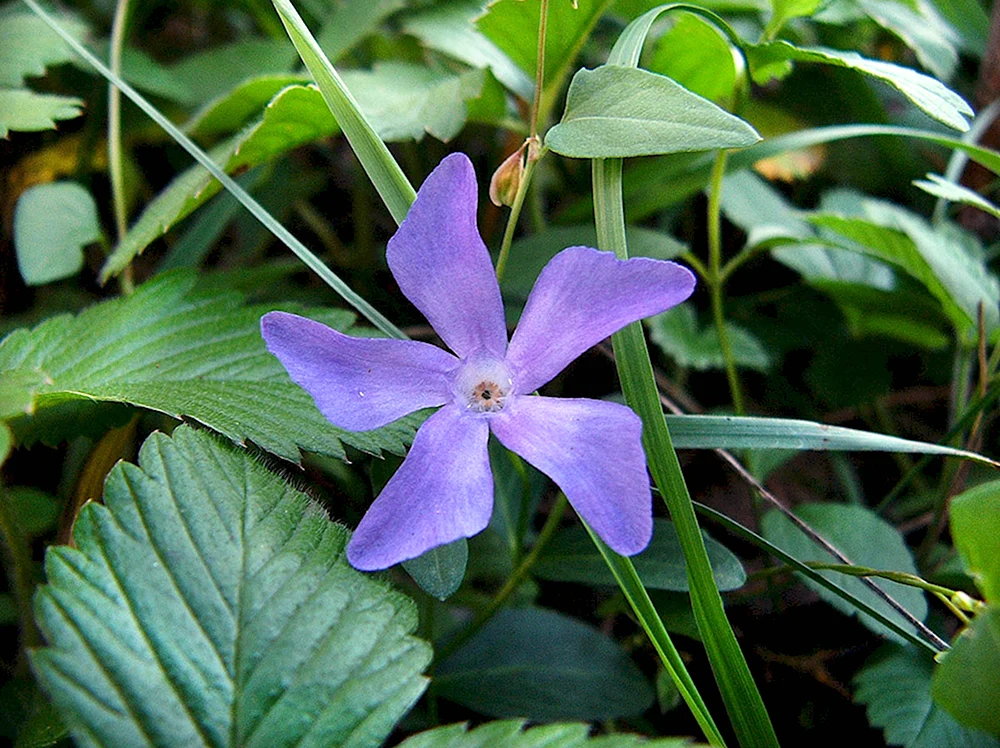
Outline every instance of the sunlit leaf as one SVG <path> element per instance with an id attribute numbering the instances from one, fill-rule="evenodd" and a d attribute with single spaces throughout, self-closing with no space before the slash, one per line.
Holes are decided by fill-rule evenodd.
<path id="1" fill-rule="evenodd" d="M 84 262 L 83 247 L 100 240 L 102 234 L 95 201 L 84 187 L 74 182 L 59 182 L 38 185 L 22 193 L 18 201 L 14 217 L 14 238 L 19 270 L 27 285 L 41 285 L 72 276 L 79 272 Z"/>
<path id="2" fill-rule="evenodd" d="M 931 692 L 934 700 L 963 725 L 987 732 L 1000 738 L 1000 711 L 996 708 L 1000 700 L 1000 607 L 992 605 L 984 612 L 977 615 L 970 625 L 955 640 L 951 649 L 943 657 L 933 676 Z"/>
<path id="3" fill-rule="evenodd" d="M 660 738 L 654 739 L 619 733 L 590 738 L 591 727 L 585 724 L 555 724 L 539 725 L 525 729 L 525 722 L 521 720 L 505 720 L 485 723 L 470 730 L 467 724 L 448 725 L 414 735 L 399 744 L 399 748 L 486 748 L 490 746 L 502 746 L 506 748 L 585 748 L 591 744 L 596 748 L 681 748 L 692 745 L 687 738 Z"/>
<path id="4" fill-rule="evenodd" d="M 969 572 L 987 600 L 994 604 L 1000 604 L 1000 483 L 994 481 L 979 485 L 953 498 L 950 504 L 950 526 L 956 549 L 964 559 Z"/>
<path id="5" fill-rule="evenodd" d="M 905 3 L 894 0 L 859 0 L 860 5 L 872 19 L 898 37 L 913 50 L 921 64 L 941 80 L 950 80 L 958 64 L 958 53 L 955 46 L 958 42 L 958 35 L 933 9 L 932 4 L 916 4 L 915 8 Z"/>
<path id="6" fill-rule="evenodd" d="M 71 435 L 64 432 L 75 427 L 71 421 L 47 420 L 45 412 L 67 406 L 67 401 L 125 403 L 197 420 L 237 442 L 248 440 L 289 460 L 298 461 L 300 449 L 341 457 L 345 443 L 366 451 L 402 451 L 404 443 L 412 437 L 413 423 L 406 419 L 376 431 L 350 432 L 335 428 L 319 413 L 308 394 L 292 382 L 279 362 L 267 352 L 259 332 L 259 317 L 273 306 L 243 306 L 239 294 L 198 290 L 193 273 L 175 272 L 158 276 L 137 289 L 133 295 L 97 304 L 75 317 L 54 317 L 35 328 L 18 330 L 0 342 L 0 381 L 31 381 L 22 394 L 28 399 L 32 413 L 9 421 L 22 441 L 57 441 Z M 308 314 L 341 329 L 350 324 L 354 314 L 341 310 L 311 310 Z"/>
<path id="7" fill-rule="evenodd" d="M 41 682 L 80 742 L 101 745 L 149 744 L 239 746 L 379 744 L 425 688 L 419 673 L 431 657 L 428 645 L 410 636 L 418 621 L 412 601 L 348 566 L 344 553 L 348 532 L 330 521 L 316 504 L 258 463 L 248 453 L 209 434 L 181 426 L 171 438 L 156 433 L 143 445 L 138 465 L 118 464 L 107 480 L 104 505 L 90 504 L 81 512 L 74 529 L 75 547 L 51 547 L 46 558 L 47 583 L 36 599 L 37 617 L 50 646 L 33 651 L 32 661 Z"/>
<path id="8" fill-rule="evenodd" d="M 893 527 L 869 510 L 858 505 L 826 503 L 807 503 L 796 508 L 795 513 L 842 552 L 853 564 L 885 571 L 897 571 L 916 575 L 917 570 L 902 535 Z M 814 543 L 777 510 L 771 510 L 764 515 L 762 523 L 763 536 L 801 561 L 841 563 Z M 821 571 L 823 576 L 906 628 L 912 627 L 899 613 L 858 579 L 831 571 Z M 902 641 L 897 634 L 863 613 L 859 613 L 850 603 L 809 579 L 804 577 L 803 583 L 810 587 L 824 600 L 845 614 L 858 616 L 861 622 L 873 631 L 896 641 Z M 927 616 L 927 603 L 922 590 L 877 578 L 874 583 L 883 588 L 920 621 Z"/>
<path id="9" fill-rule="evenodd" d="M 0 89 L 0 138 L 5 138 L 10 131 L 27 132 L 54 129 L 57 121 L 76 118 L 82 114 L 83 101 L 74 97 L 36 93 L 28 89 Z"/>
<path id="10" fill-rule="evenodd" d="M 935 174 L 928 174 L 926 180 L 915 180 L 913 184 L 930 194 L 948 201 L 961 203 L 975 207 L 995 217 L 1000 219 L 1000 207 L 987 200 L 978 193 L 960 184 L 955 183 Z"/>
<path id="11" fill-rule="evenodd" d="M 705 99 L 688 91 L 670 79 L 638 68 L 605 65 L 593 70 L 580 69 L 571 83 L 562 120 L 546 134 L 546 144 L 559 154 L 581 158 L 623 157 L 750 146 L 761 139 L 751 126 Z"/>
<path id="12" fill-rule="evenodd" d="M 693 14 L 681 14 L 673 27 L 657 41 L 655 51 L 647 66 L 650 71 L 667 76 L 692 92 L 712 101 L 721 102 L 728 100 L 733 94 L 736 76 L 736 69 L 732 51 L 727 40 L 713 25 Z"/>
<path id="13" fill-rule="evenodd" d="M 70 61 L 73 56 L 68 46 L 38 17 L 18 4 L 6 6 L 0 13 L 0 88 L 20 88 L 24 83 L 26 77 L 43 77 L 48 67 Z M 88 30 L 87 25 L 74 16 L 64 13 L 58 17 L 61 25 L 74 38 L 82 38 Z M 0 102 L 0 113 L 6 108 Z"/>

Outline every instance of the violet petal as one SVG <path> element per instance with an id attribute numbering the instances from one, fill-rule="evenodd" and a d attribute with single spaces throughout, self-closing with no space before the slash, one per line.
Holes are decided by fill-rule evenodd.
<path id="1" fill-rule="evenodd" d="M 696 279 L 688 269 L 675 263 L 644 258 L 619 260 L 612 254 L 585 247 L 571 247 L 560 252 L 543 269 L 530 294 L 506 356 L 518 373 L 517 392 L 528 393 L 541 387 L 586 350 L 630 323 L 661 312 L 685 300 L 693 291 Z"/>
<path id="2" fill-rule="evenodd" d="M 652 534 L 652 502 L 641 439 L 642 425 L 638 416 L 626 406 L 598 400 L 523 396 L 515 399 L 504 412 L 490 420 L 491 430 L 503 444 L 553 480 L 565 494 L 576 511 L 612 549 L 623 555 L 635 555 L 647 546 Z"/>
<path id="3" fill-rule="evenodd" d="M 478 192 L 473 165 L 464 154 L 456 153 L 445 158 L 424 181 L 406 218 L 388 243 L 386 258 L 393 275 L 403 293 L 424 315 L 445 343 L 461 358 L 481 349 L 502 357 L 507 341 L 504 313 L 499 288 L 490 257 L 476 226 Z"/>
<path id="4" fill-rule="evenodd" d="M 377 428 L 422 408 L 442 405 L 452 398 L 448 374 L 460 362 L 445 350 L 426 343 L 389 339 L 357 338 L 342 334 L 318 322 L 284 312 L 270 312 L 261 318 L 261 331 L 269 351 L 279 359 L 293 380 L 311 395 L 322 414 L 334 425 L 353 431 L 362 431 Z"/>
<path id="5" fill-rule="evenodd" d="M 407 457 L 365 514 L 347 547 L 348 560 L 355 568 L 368 571 L 382 569 L 418 556 L 433 547 L 476 534 L 487 526 L 492 512 L 493 484 L 487 448 L 489 430 L 486 419 L 466 416 L 453 405 L 443 408 L 429 418 L 418 431 Z"/>

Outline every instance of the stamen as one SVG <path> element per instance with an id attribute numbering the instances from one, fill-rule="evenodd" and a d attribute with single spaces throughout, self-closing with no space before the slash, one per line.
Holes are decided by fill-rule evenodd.
<path id="1" fill-rule="evenodd" d="M 483 357 L 476 357 L 465 362 L 456 373 L 453 386 L 457 404 L 464 410 L 477 414 L 492 414 L 503 410 L 513 389 L 513 383 L 510 371 L 502 360 Z"/>

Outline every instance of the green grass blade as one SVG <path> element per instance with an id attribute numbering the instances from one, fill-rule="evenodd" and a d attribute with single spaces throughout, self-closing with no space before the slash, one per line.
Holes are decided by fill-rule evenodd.
<path id="1" fill-rule="evenodd" d="M 585 522 L 586 529 L 611 571 L 639 621 L 676 685 L 679 692 L 711 744 L 723 747 L 725 743 L 708 709 L 689 674 L 679 653 L 674 646 L 639 577 L 631 560 L 614 553 Z"/>
<path id="2" fill-rule="evenodd" d="M 714 673 L 741 745 L 754 747 L 777 746 L 778 742 L 762 700 L 725 613 L 720 593 L 716 587 L 703 539 L 662 412 L 641 324 L 636 322 L 612 336 L 619 374 L 627 404 L 639 415 L 644 424 L 643 438 L 651 473 L 670 511 L 687 561 L 692 608 Z M 627 258 L 622 196 L 620 159 L 593 160 L 594 207 L 599 249 L 614 251 L 619 258 Z"/>
<path id="3" fill-rule="evenodd" d="M 352 289 L 230 177 L 215 164 L 211 158 L 146 99 L 118 76 L 113 74 L 102 62 L 67 32 L 33 0 L 22 1 L 51 28 L 80 56 L 106 79 L 117 87 L 165 131 L 232 194 L 270 231 L 349 304 L 381 331 L 388 335 L 399 338 L 405 337 L 401 331 Z"/>
<path id="4" fill-rule="evenodd" d="M 396 222 L 401 223 L 415 198 L 416 193 L 390 152 L 361 112 L 358 104 L 329 60 L 326 56 L 289 0 L 272 0 L 290 38 L 304 63 L 315 80 L 324 98 L 362 165 Z"/>

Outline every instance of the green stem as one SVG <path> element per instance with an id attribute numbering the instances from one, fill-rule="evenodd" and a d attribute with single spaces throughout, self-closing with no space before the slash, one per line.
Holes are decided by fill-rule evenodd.
<path id="1" fill-rule="evenodd" d="M 539 557 L 541 551 L 557 530 L 567 506 L 567 501 L 564 495 L 560 493 L 532 549 L 522 560 L 503 586 L 484 608 L 479 611 L 471 622 L 439 648 L 435 654 L 434 663 L 440 662 L 456 651 L 476 633 L 498 612 L 525 580 Z"/>
<path id="2" fill-rule="evenodd" d="M 108 84 L 108 126 L 107 135 L 108 163 L 117 241 L 121 241 L 127 232 L 127 221 L 121 131 L 121 92 L 113 82 Z M 130 0 L 117 0 L 110 41 L 110 70 L 117 76 L 121 76 L 121 59 Z M 134 288 L 132 267 L 131 263 L 122 270 L 120 281 L 123 292 L 130 295 Z"/>
<path id="3" fill-rule="evenodd" d="M 743 393 L 725 322 L 723 303 L 724 287 L 725 282 L 721 266 L 721 196 L 723 179 L 726 171 L 727 151 L 719 150 L 711 174 L 709 187 L 708 220 L 708 241 L 709 257 L 708 274 L 706 279 L 709 289 L 714 322 L 725 367 L 734 409 L 737 416 L 745 413 Z"/>
<path id="4" fill-rule="evenodd" d="M 762 748 L 778 745 L 769 717 L 725 613 L 721 597 L 716 585 L 703 539 L 663 414 L 641 323 L 633 323 L 614 335 L 613 342 L 619 374 L 626 402 L 643 420 L 643 442 L 653 478 L 670 511 L 686 561 L 691 600 L 696 622 L 738 738 L 742 745 Z M 612 251 L 621 259 L 627 259 L 620 159 L 594 159 L 593 164 L 593 186 L 598 248 Z"/>
<path id="5" fill-rule="evenodd" d="M 538 37 L 538 43 L 536 61 L 536 74 L 535 89 L 531 113 L 530 138 L 537 138 L 537 130 L 544 80 L 545 49 L 547 32 L 548 0 L 541 0 Z"/>
<path id="6" fill-rule="evenodd" d="M 529 145 L 529 157 L 512 205 L 502 240 L 496 267 L 496 273 L 498 281 L 502 280 L 509 257 L 510 250 L 516 228 L 536 163 L 545 151 L 540 152 L 533 161 L 530 155 L 531 147 Z"/>

